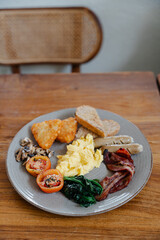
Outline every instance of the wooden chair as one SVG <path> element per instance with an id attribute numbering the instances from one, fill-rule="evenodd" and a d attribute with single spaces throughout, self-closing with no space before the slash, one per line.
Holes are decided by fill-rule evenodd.
<path id="1" fill-rule="evenodd" d="M 97 18 L 93 12 L 86 8 L 80 7 L 75 7 L 73 8 L 61 8 L 39 9 L 18 9 L 0 10 L 0 64 L 7 65 L 11 65 L 13 73 L 19 73 L 19 66 L 22 64 L 54 63 L 59 64 L 72 64 L 72 72 L 80 72 L 80 64 L 87 62 L 93 58 L 99 51 L 102 41 L 102 31 L 101 26 Z"/>

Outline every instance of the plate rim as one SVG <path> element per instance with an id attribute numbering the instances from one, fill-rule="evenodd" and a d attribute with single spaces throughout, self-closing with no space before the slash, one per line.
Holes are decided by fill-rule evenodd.
<path id="1" fill-rule="evenodd" d="M 55 111 L 43 114 L 33 119 L 26 124 L 21 128 L 18 131 L 14 136 L 12 139 L 8 148 L 6 160 L 6 170 L 7 176 L 12 186 L 19 195 L 26 201 L 33 206 L 42 210 L 49 213 L 63 216 L 78 217 L 84 217 L 101 214 L 107 212 L 111 211 L 118 208 L 122 206 L 133 199 L 139 193 L 140 193 L 147 183 L 151 175 L 153 166 L 153 156 L 151 148 L 149 143 L 148 142 L 148 141 L 140 129 L 133 123 L 127 119 L 115 113 L 104 109 L 96 108 L 96 110 L 105 111 L 123 119 L 124 119 L 133 125 L 143 136 L 147 142 L 150 150 L 150 155 L 151 159 L 150 164 L 150 169 L 148 174 L 146 177 L 145 181 L 141 187 L 131 196 L 127 199 L 122 202 L 121 203 L 107 209 L 102 210 L 94 212 L 78 214 L 79 213 L 64 213 L 53 211 L 29 199 L 21 193 L 21 192 L 16 185 L 15 187 L 14 181 L 11 178 L 9 174 L 8 163 L 9 151 L 12 143 L 20 131 L 27 127 L 25 126 L 28 125 L 42 117 L 49 114 L 56 113 L 66 110 L 71 111 L 75 110 L 77 108 L 64 108 Z"/>

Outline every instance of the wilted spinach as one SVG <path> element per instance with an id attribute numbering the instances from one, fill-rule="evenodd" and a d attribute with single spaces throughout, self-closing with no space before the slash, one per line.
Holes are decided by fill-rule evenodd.
<path id="1" fill-rule="evenodd" d="M 62 191 L 65 196 L 69 199 L 75 201 L 75 202 L 80 204 L 81 206 L 88 207 L 91 205 L 96 203 L 96 201 L 95 196 L 101 194 L 103 190 L 102 186 L 100 185 L 96 179 L 92 180 L 86 178 L 82 175 L 78 176 L 70 177 L 64 177 L 64 185 L 61 191 Z"/>

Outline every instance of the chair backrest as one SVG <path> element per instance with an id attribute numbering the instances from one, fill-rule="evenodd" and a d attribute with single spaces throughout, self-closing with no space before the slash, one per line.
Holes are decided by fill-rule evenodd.
<path id="1" fill-rule="evenodd" d="M 101 26 L 97 18 L 93 12 L 86 8 L 80 7 L 75 7 L 71 8 L 60 8 L 38 9 L 16 9 L 0 10 L 0 64 L 11 65 L 16 73 L 15 68 L 22 64 L 47 63 L 67 63 L 72 64 L 72 71 L 78 71 L 80 64 L 87 62 L 93 58 L 99 51 L 102 41 L 102 31 Z"/>

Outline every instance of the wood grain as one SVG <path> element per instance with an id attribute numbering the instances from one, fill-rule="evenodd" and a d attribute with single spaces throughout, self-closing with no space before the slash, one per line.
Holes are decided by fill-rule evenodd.
<path id="1" fill-rule="evenodd" d="M 124 73 L 90 74 L 79 74 L 75 73 L 71 74 L 37 75 L 6 75 L 0 76 L 0 168 L 1 172 L 0 177 L 0 239 L 14 240 L 17 239 L 45 239 L 64 240 L 73 238 L 76 240 L 82 240 L 86 238 L 89 240 L 98 239 L 151 239 L 156 240 L 160 239 L 160 189 L 159 185 L 160 179 L 160 110 L 160 98 L 154 75 L 150 72 L 128 72 Z M 138 126 L 147 139 L 151 147 L 153 155 L 153 170 L 150 179 L 142 191 L 131 201 L 119 208 L 109 212 L 94 216 L 84 217 L 65 217 L 48 213 L 41 210 L 31 205 L 19 196 L 10 183 L 6 174 L 5 163 L 8 147 L 14 136 L 26 123 L 42 114 L 44 114 L 61 109 L 66 108 L 76 107 L 83 104 L 88 104 L 92 106 L 114 112 L 131 121 Z"/>

